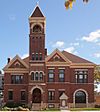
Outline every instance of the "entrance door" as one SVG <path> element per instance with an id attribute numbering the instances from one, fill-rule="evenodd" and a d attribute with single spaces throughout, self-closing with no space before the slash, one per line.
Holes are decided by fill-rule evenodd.
<path id="1" fill-rule="evenodd" d="M 33 95 L 32 99 L 32 103 L 41 103 L 41 90 L 37 88 L 33 90 L 33 94 L 32 97 Z"/>

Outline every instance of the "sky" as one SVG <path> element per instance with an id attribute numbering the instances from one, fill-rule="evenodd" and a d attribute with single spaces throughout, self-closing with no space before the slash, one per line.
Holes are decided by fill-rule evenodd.
<path id="1" fill-rule="evenodd" d="M 84 4 L 82 1 L 84 0 L 76 0 L 76 3 L 74 3 L 73 8 L 69 10 L 66 10 L 64 4 L 65 0 L 40 0 L 39 5 L 42 11 L 46 18 L 46 47 L 48 50 L 48 54 L 50 54 L 53 50 L 57 48 L 62 51 L 63 50 L 65 50 L 69 52 L 79 56 L 93 62 L 97 64 L 100 64 L 100 0 L 89 0 L 89 4 Z M 0 69 L 4 69 L 3 68 L 7 63 L 7 59 L 8 57 L 13 58 L 17 54 L 22 58 L 23 58 L 28 55 L 29 51 L 29 21 L 28 19 L 30 15 L 33 11 L 35 7 L 38 0 L 0 0 L 0 51 Z"/>

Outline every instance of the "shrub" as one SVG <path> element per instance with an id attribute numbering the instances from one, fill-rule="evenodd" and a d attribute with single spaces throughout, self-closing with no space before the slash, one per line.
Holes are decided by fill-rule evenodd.
<path id="1" fill-rule="evenodd" d="M 4 107 L 3 106 L 2 111 L 10 111 L 10 108 L 6 107 Z"/>
<path id="2" fill-rule="evenodd" d="M 100 105 L 95 105 L 95 108 L 100 108 Z"/>
<path id="3" fill-rule="evenodd" d="M 5 107 L 13 108 L 21 106 L 22 107 L 26 107 L 24 108 L 28 107 L 24 104 L 11 102 L 9 102 L 5 104 L 4 107 L 7 106 Z"/>

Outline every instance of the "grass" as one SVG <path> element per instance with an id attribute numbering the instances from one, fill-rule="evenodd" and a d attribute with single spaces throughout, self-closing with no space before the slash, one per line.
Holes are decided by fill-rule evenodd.
<path id="1" fill-rule="evenodd" d="M 70 111 L 100 111 L 100 108 L 71 108 Z"/>
<path id="2" fill-rule="evenodd" d="M 73 112 L 74 111 L 100 111 L 100 108 L 70 108 L 72 109 L 68 109 Z M 60 112 L 60 110 L 58 109 L 54 109 L 56 108 L 52 109 L 54 108 L 50 109 L 47 109 L 41 112 Z"/>
<path id="3" fill-rule="evenodd" d="M 59 112 L 60 110 L 61 109 L 51 108 L 48 108 L 42 112 L 52 112 L 50 111 L 55 112 Z"/>

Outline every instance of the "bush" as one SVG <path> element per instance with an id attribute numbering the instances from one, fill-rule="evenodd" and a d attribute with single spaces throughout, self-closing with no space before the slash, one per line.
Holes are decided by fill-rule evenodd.
<path id="1" fill-rule="evenodd" d="M 100 108 L 100 105 L 95 105 L 95 108 Z"/>
<path id="2" fill-rule="evenodd" d="M 20 106 L 17 108 L 17 111 L 29 111 L 29 109 L 28 108 L 24 108 Z"/>
<path id="3" fill-rule="evenodd" d="M 6 103 L 2 109 L 4 111 L 29 111 L 28 106 L 24 104 L 19 103 L 9 102 L 10 103 Z"/>
<path id="4" fill-rule="evenodd" d="M 10 108 L 6 107 L 4 107 L 3 106 L 2 111 L 10 111 Z"/>
<path id="5" fill-rule="evenodd" d="M 6 103 L 4 106 L 5 108 L 5 106 L 10 108 L 14 108 L 19 106 L 20 104 L 19 103 L 9 102 L 10 103 Z"/>
<path id="6" fill-rule="evenodd" d="M 15 108 L 20 106 L 25 108 L 28 107 L 24 104 L 11 102 L 9 102 L 5 104 L 4 107 L 6 106 L 7 107 L 11 108 Z"/>

